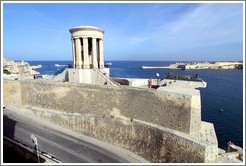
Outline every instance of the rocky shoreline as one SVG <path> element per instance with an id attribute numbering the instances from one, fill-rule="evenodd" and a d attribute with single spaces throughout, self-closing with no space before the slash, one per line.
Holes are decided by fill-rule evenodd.
<path id="1" fill-rule="evenodd" d="M 34 79 L 35 74 L 36 75 L 37 75 L 41 74 L 37 71 L 35 71 L 43 66 L 41 65 L 31 66 L 28 62 L 22 61 L 17 61 L 9 60 L 5 58 L 3 58 L 3 69 L 2 67 L 3 73 L 3 77 L 4 79 L 17 80 L 21 80 Z"/>
<path id="2" fill-rule="evenodd" d="M 35 69 L 38 69 L 42 67 L 42 65 L 31 66 L 28 62 L 22 61 L 18 62 L 11 60 L 9 60 L 5 58 L 3 58 L 3 73 L 8 75 L 13 74 L 31 75 L 41 74 Z"/>

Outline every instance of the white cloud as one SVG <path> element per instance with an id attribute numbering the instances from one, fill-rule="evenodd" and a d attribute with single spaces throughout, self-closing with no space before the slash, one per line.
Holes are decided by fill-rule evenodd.
<path id="1" fill-rule="evenodd" d="M 117 43 L 123 43 L 125 44 L 114 47 L 116 51 L 124 49 L 124 55 L 129 55 L 134 53 L 134 58 L 144 59 L 145 58 L 149 59 L 151 54 L 151 59 L 160 59 L 160 55 L 166 55 L 170 58 L 183 59 L 187 59 L 191 60 L 197 58 L 197 60 L 202 59 L 232 59 L 236 57 L 236 59 L 242 57 L 242 48 L 243 32 L 242 18 L 243 14 L 242 9 L 242 4 L 200 4 L 173 17 L 170 10 L 169 12 L 170 15 L 168 21 L 162 17 L 162 12 L 155 13 L 155 19 L 147 20 L 142 31 L 140 31 L 130 36 L 123 34 L 119 34 L 120 42 L 114 42 Z M 159 21 L 161 17 L 164 21 Z M 148 55 L 146 58 L 144 54 Z"/>
<path id="2" fill-rule="evenodd" d="M 242 33 L 242 9 L 238 6 L 242 4 L 203 4 L 188 12 L 174 21 L 164 22 L 158 26 L 155 26 L 143 32 L 131 37 L 126 39 L 129 40 L 130 44 L 134 43 L 136 44 L 150 41 L 154 44 L 162 46 L 182 46 L 186 47 L 205 46 L 210 46 L 222 44 L 228 44 L 242 41 L 243 38 Z"/>
<path id="3" fill-rule="evenodd" d="M 226 44 L 235 42 L 242 41 L 242 10 L 237 10 L 240 9 L 230 4 L 204 4 L 199 7 L 193 11 L 187 14 L 181 19 L 174 22 L 164 29 L 165 33 L 168 28 L 169 32 L 168 34 L 169 40 L 173 42 L 175 41 L 186 42 L 186 44 L 203 45 L 207 45 Z"/>

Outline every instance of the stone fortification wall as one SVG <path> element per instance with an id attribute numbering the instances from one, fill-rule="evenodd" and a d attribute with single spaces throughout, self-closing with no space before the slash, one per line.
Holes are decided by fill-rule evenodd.
<path id="1" fill-rule="evenodd" d="M 194 91 L 197 93 L 191 94 L 187 94 L 169 91 L 159 91 L 140 89 L 125 87 L 120 88 L 118 87 L 110 87 L 93 85 L 51 82 L 45 81 L 30 80 L 21 82 L 21 89 L 23 94 L 22 105 L 34 106 L 47 109 L 52 109 L 72 113 L 103 115 L 107 115 L 124 117 L 132 119 L 137 119 L 173 129 L 187 133 L 192 133 L 200 131 L 201 125 L 201 117 L 197 116 L 201 114 L 200 105 L 200 96 L 199 91 Z M 3 81 L 7 83 L 3 86 L 9 86 L 10 81 Z M 191 127 L 192 122 L 196 122 L 195 127 Z M 11 102 L 7 96 L 6 95 L 5 101 Z M 192 100 L 198 101 L 196 103 Z"/>
<path id="2" fill-rule="evenodd" d="M 5 106 L 22 107 L 30 111 L 37 117 L 41 117 L 75 131 L 83 133 L 130 150 L 152 162 L 212 162 L 217 158 L 218 152 L 218 147 L 216 135 L 212 124 L 201 122 L 200 117 L 200 103 L 195 100 L 200 100 L 198 91 L 188 93 L 180 92 L 171 89 L 167 90 L 165 88 L 159 91 L 138 89 L 126 87 L 112 87 L 93 85 L 65 83 L 59 83 L 36 80 L 20 81 L 16 81 L 4 80 L 4 102 Z"/>
<path id="3" fill-rule="evenodd" d="M 176 68 L 185 69 L 243 69 L 243 63 L 239 61 L 240 62 L 234 61 L 236 62 L 200 62 L 184 63 L 179 63 L 171 64 L 169 67 L 172 69 L 178 69 Z"/>
<path id="4" fill-rule="evenodd" d="M 218 152 L 216 135 L 212 124 L 204 122 L 202 122 L 201 131 L 191 135 L 180 132 L 142 121 L 133 119 L 124 119 L 112 116 L 105 115 L 103 116 L 89 114 L 69 113 L 52 110 L 42 109 L 35 107 L 27 107 L 28 111 L 25 113 L 31 114 L 36 117 L 40 117 L 80 133 L 94 137 L 101 140 L 129 150 L 151 162 L 161 162 L 168 163 L 173 162 L 186 163 L 201 162 L 199 163 L 208 162 L 213 162 L 217 157 Z"/>
<path id="5" fill-rule="evenodd" d="M 23 98 L 26 98 L 21 96 L 23 95 L 22 91 L 22 85 L 20 81 L 6 81 L 8 80 L 4 81 L 3 88 L 3 101 L 4 105 L 7 105 L 15 107 L 22 107 L 23 105 Z"/>

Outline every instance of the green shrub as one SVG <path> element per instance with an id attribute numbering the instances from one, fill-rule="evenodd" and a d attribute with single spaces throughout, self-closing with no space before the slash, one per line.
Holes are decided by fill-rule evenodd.
<path id="1" fill-rule="evenodd" d="M 7 69 L 3 69 L 3 73 L 6 74 L 11 74 Z"/>

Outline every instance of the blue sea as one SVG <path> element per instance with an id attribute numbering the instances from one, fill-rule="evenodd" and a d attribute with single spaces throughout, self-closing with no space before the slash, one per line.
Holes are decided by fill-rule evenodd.
<path id="1" fill-rule="evenodd" d="M 213 123 L 215 128 L 219 144 L 219 147 L 225 149 L 228 141 L 230 140 L 235 144 L 243 147 L 243 79 L 243 70 L 182 70 L 160 69 L 156 69 L 144 70 L 140 67 L 144 65 L 149 66 L 167 66 L 170 64 L 176 62 L 170 61 L 109 61 L 113 64 L 110 68 L 110 76 L 113 77 L 144 78 L 156 78 L 156 73 L 160 73 L 160 78 L 166 78 L 168 72 L 172 71 L 173 72 L 181 74 L 199 74 L 200 78 L 207 82 L 207 87 L 199 89 L 201 93 L 202 111 L 202 120 Z M 72 64 L 72 61 L 28 61 L 32 65 L 36 65 L 41 64 L 42 68 L 38 70 L 41 74 L 54 74 L 57 70 L 63 67 L 56 67 L 55 64 L 64 65 L 68 64 Z"/>

